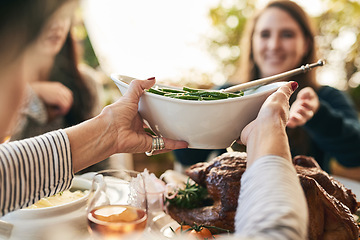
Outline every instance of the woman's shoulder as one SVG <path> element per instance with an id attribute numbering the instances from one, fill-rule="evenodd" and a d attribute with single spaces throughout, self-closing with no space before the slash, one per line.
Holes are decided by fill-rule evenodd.
<path id="1" fill-rule="evenodd" d="M 322 86 L 317 90 L 317 93 L 320 99 L 326 99 L 343 98 L 347 98 L 349 97 L 347 93 L 344 91 L 337 89 L 337 88 L 326 85 Z"/>
<path id="2" fill-rule="evenodd" d="M 355 104 L 349 94 L 345 91 L 340 90 L 336 88 L 329 86 L 323 86 L 318 89 L 317 93 L 320 100 L 324 102 L 337 109 L 348 109 L 353 112 L 354 115 L 357 115 L 356 110 Z"/>

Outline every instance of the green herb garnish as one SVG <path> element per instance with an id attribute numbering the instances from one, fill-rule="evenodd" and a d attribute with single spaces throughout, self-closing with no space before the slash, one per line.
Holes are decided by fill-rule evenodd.
<path id="1" fill-rule="evenodd" d="M 171 199 L 167 198 L 166 201 L 178 207 L 182 208 L 186 208 L 190 209 L 198 207 L 202 205 L 208 194 L 206 188 L 203 187 L 197 184 L 196 183 L 192 184 L 188 181 L 191 179 L 188 179 L 184 189 L 179 189 L 175 197 Z"/>

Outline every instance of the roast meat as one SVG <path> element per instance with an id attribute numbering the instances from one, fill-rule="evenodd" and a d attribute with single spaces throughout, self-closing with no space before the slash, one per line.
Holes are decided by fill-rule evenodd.
<path id="1" fill-rule="evenodd" d="M 292 159 L 307 200 L 309 212 L 309 240 L 316 240 L 320 239 L 329 240 L 335 239 L 340 240 L 358 239 L 359 230 L 352 214 L 356 212 L 357 208 L 357 203 L 355 194 L 349 189 L 322 170 L 313 158 L 304 156 L 298 156 Z M 185 209 L 170 205 L 166 207 L 171 217 L 180 223 L 214 226 L 234 232 L 234 218 L 236 211 L 240 189 L 241 177 L 246 169 L 246 153 L 239 152 L 223 153 L 209 162 L 198 163 L 187 169 L 186 174 L 198 184 L 207 188 L 209 195 L 213 204 L 192 209 Z M 215 233 L 220 231 L 212 230 Z"/>

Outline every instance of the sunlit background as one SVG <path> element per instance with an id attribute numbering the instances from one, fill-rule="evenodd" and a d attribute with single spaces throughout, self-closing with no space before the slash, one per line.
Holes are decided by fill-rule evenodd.
<path id="1" fill-rule="evenodd" d="M 196 1 L 186 0 L 177 1 L 173 0 L 133 0 L 129 1 L 111 0 L 83 0 L 82 5 L 83 17 L 88 34 L 101 67 L 107 75 L 114 73 L 118 73 L 139 78 L 156 77 L 158 81 L 169 84 L 207 86 L 224 83 L 235 70 L 234 63 L 241 53 L 237 45 L 239 36 L 235 33 L 240 29 L 247 17 L 251 16 L 254 10 L 267 3 L 267 0 L 250 1 L 240 0 L 200 0 Z M 317 39 L 322 57 L 326 57 L 327 65 L 319 71 L 319 81 L 323 84 L 327 84 L 345 90 L 357 88 L 360 83 L 360 75 L 357 71 L 360 64 L 359 56 L 354 55 L 359 47 L 356 43 L 360 32 L 357 22 L 360 15 L 359 3 L 351 0 L 299 0 L 297 2 L 312 16 L 319 29 L 319 35 Z"/>
<path id="2" fill-rule="evenodd" d="M 244 25 L 253 12 L 268 2 L 268 0 L 134 0 L 127 1 L 118 0 L 82 0 L 82 4 L 78 12 L 73 31 L 83 49 L 82 61 L 96 70 L 91 75 L 96 75 L 103 88 L 100 96 L 103 105 L 110 104 L 121 96 L 119 91 L 109 77 L 112 72 L 140 78 L 156 77 L 158 82 L 183 86 L 210 88 L 217 84 L 221 84 L 231 77 L 236 69 L 236 62 L 240 55 L 239 43 Z M 316 39 L 321 57 L 326 59 L 328 65 L 317 69 L 318 81 L 323 84 L 327 84 L 348 92 L 353 99 L 360 114 L 360 40 L 360 2 L 356 0 L 296 0 L 311 16 L 318 31 Z M 147 157 L 143 154 L 124 154 L 117 156 L 126 167 L 131 169 L 140 170 L 147 168 L 159 176 L 166 170 L 174 167 L 174 160 L 172 154 L 168 153 Z"/>

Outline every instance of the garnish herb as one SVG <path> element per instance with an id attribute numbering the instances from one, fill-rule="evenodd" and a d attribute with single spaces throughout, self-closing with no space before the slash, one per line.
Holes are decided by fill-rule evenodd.
<path id="1" fill-rule="evenodd" d="M 178 189 L 178 191 L 174 198 L 171 199 L 167 198 L 166 201 L 178 207 L 183 208 L 187 208 L 189 209 L 199 207 L 207 196 L 207 189 L 195 183 L 191 184 L 188 179 L 184 189 Z"/>

